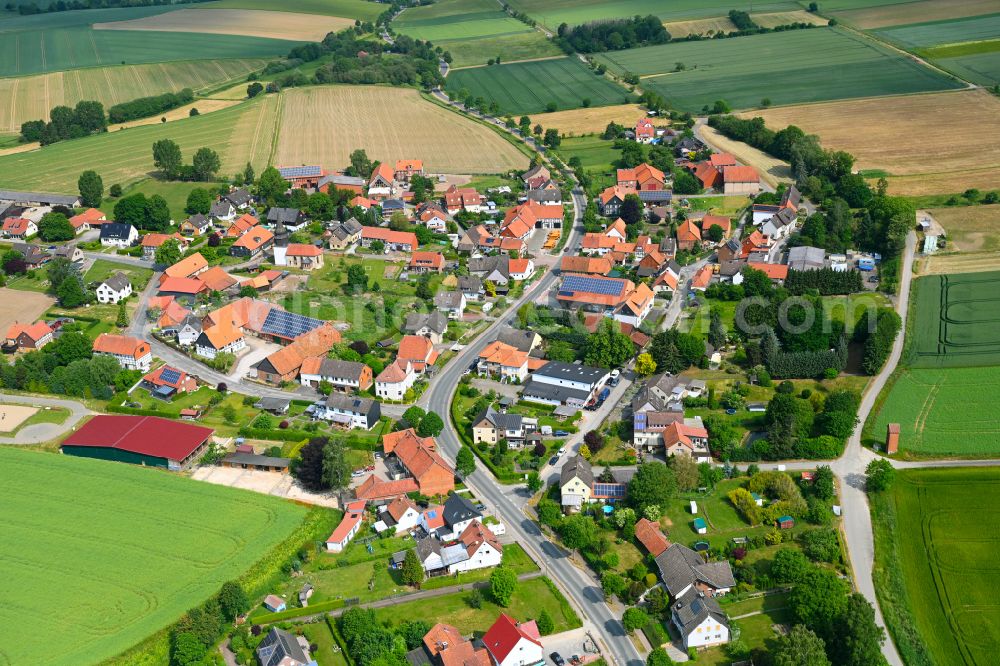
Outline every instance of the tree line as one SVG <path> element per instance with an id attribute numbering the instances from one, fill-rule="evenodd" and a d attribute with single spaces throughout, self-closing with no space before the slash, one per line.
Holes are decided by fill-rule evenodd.
<path id="1" fill-rule="evenodd" d="M 185 88 L 175 93 L 168 93 L 140 98 L 114 105 L 108 109 L 108 118 L 110 123 L 121 123 L 150 116 L 179 107 L 194 101 L 194 92 L 189 88 Z"/>
<path id="2" fill-rule="evenodd" d="M 864 312 L 854 330 L 854 340 L 864 344 L 864 348 L 862 366 L 866 374 L 873 375 L 878 374 L 891 352 L 893 344 L 902 327 L 902 320 L 896 311 L 890 308 L 880 308 L 873 314 L 869 309 Z"/>
<path id="3" fill-rule="evenodd" d="M 819 269 L 800 271 L 790 269 L 783 285 L 790 293 L 798 295 L 811 291 L 815 291 L 822 295 L 845 295 L 859 292 L 864 289 L 860 272 L 853 270 L 840 271 L 825 267 Z"/>
<path id="4" fill-rule="evenodd" d="M 637 16 L 627 19 L 606 20 L 590 22 L 570 28 L 565 22 L 558 27 L 556 43 L 568 54 L 578 53 L 593 53 L 628 49 L 643 46 L 667 43 L 672 39 L 660 19 L 652 15 L 643 17 Z"/>
<path id="5" fill-rule="evenodd" d="M 62 105 L 53 107 L 50 111 L 50 121 L 32 120 L 21 124 L 21 140 L 25 142 L 38 142 L 42 145 L 48 145 L 62 140 L 78 138 L 106 131 L 108 123 L 102 103 L 95 101 L 79 101 L 74 108 Z"/>

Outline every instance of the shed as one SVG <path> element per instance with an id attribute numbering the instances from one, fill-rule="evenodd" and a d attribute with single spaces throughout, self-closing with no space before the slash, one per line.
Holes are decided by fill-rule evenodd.
<path id="1" fill-rule="evenodd" d="M 755 504 L 762 507 L 764 503 L 763 497 L 757 493 L 751 493 L 752 498 Z"/>
<path id="2" fill-rule="evenodd" d="M 698 513 L 698 506 L 696 501 L 692 500 L 689 503 L 690 511 L 693 515 Z"/>
<path id="3" fill-rule="evenodd" d="M 263 397 L 254 404 L 255 408 L 270 412 L 276 415 L 281 415 L 287 413 L 290 405 L 290 399 L 279 397 Z"/>
<path id="4" fill-rule="evenodd" d="M 793 528 L 795 523 L 794 519 L 791 516 L 785 515 L 778 518 L 776 522 L 778 527 L 781 529 L 789 529 Z"/>
<path id="5" fill-rule="evenodd" d="M 278 596 L 270 593 L 264 600 L 263 604 L 266 609 L 271 612 L 280 612 L 286 610 L 286 604 L 285 600 Z"/>
<path id="6" fill-rule="evenodd" d="M 693 527 L 698 534 L 707 534 L 707 524 L 704 519 L 699 517 L 694 519 L 693 523 Z"/>

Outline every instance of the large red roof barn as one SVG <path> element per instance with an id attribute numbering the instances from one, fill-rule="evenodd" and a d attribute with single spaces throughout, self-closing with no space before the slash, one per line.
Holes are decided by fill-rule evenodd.
<path id="1" fill-rule="evenodd" d="M 181 470 L 202 454 L 213 431 L 209 428 L 158 417 L 123 415 L 97 415 L 63 441 L 61 447 L 64 454 L 167 468 L 173 470 Z"/>

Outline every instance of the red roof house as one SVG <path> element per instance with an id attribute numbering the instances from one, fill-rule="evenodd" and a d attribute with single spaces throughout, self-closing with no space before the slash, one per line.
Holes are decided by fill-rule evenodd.
<path id="1" fill-rule="evenodd" d="M 539 630 L 534 620 L 522 623 L 518 622 L 503 612 L 482 638 L 483 643 L 497 666 L 519 666 L 538 663 L 544 661 L 544 655 Z"/>

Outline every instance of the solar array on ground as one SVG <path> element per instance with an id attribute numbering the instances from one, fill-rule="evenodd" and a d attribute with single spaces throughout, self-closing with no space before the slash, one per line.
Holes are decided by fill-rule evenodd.
<path id="1" fill-rule="evenodd" d="M 174 384 L 178 382 L 180 378 L 180 373 L 178 370 L 171 368 L 165 368 L 161 373 L 160 377 L 163 382 L 170 384 Z"/>
<path id="2" fill-rule="evenodd" d="M 272 308 L 269 312 L 261 329 L 262 333 L 286 338 L 293 339 L 304 333 L 311 331 L 321 326 L 324 322 L 320 320 L 290 312 Z"/>
<path id="3" fill-rule="evenodd" d="M 620 295 L 624 288 L 624 282 L 603 279 L 584 276 L 576 276 L 572 275 L 564 278 L 561 291 L 570 293 L 577 292 L 586 292 L 607 295 Z"/>

